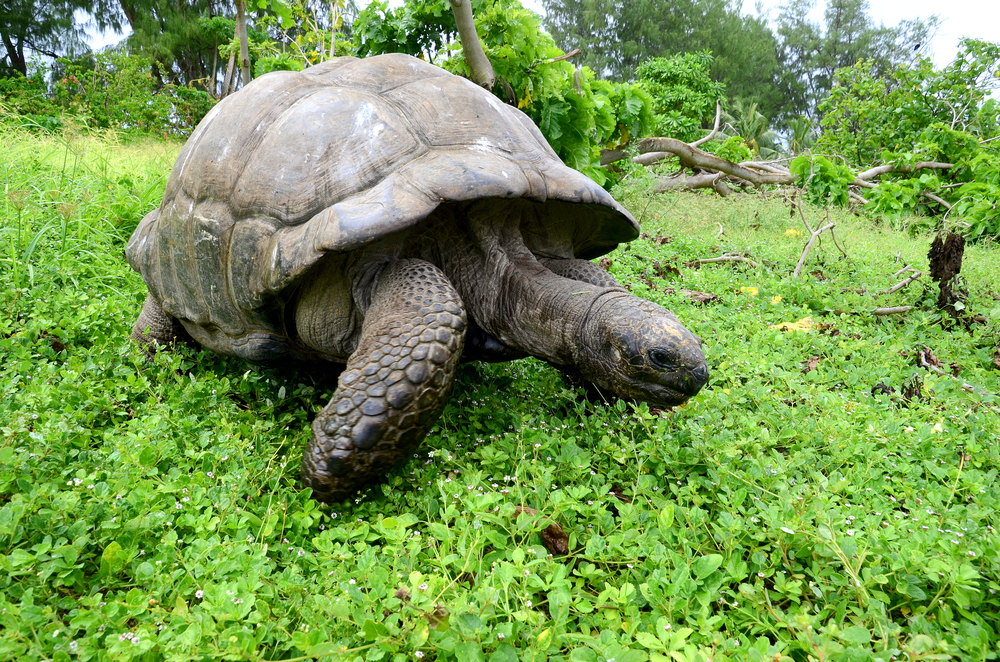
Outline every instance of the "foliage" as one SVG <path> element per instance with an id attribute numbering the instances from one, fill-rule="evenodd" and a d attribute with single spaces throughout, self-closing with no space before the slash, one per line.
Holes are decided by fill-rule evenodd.
<path id="1" fill-rule="evenodd" d="M 816 0 L 791 0 L 783 5 L 777 19 L 777 34 L 780 41 L 779 65 L 782 70 L 786 103 L 783 110 L 786 115 L 804 113 L 815 120 L 824 113 L 818 106 L 830 93 L 835 84 L 835 73 L 839 69 L 870 60 L 875 78 L 890 80 L 897 67 L 917 59 L 929 50 L 930 38 L 938 25 L 937 17 L 901 21 L 896 27 L 876 25 L 869 13 L 869 0 L 828 0 L 825 4 L 823 25 L 815 23 L 808 19 L 816 4 Z"/>
<path id="2" fill-rule="evenodd" d="M 653 58 L 641 64 L 636 71 L 636 80 L 652 97 L 655 116 L 655 131 L 657 136 L 670 136 L 689 143 L 705 135 L 703 129 L 711 127 L 714 120 L 717 100 L 725 97 L 725 85 L 712 80 L 709 73 L 714 58 L 708 51 L 687 53 L 667 58 Z"/>
<path id="3" fill-rule="evenodd" d="M 91 127 L 139 134 L 187 136 L 212 106 L 213 101 L 205 92 L 188 87 L 168 85 L 159 86 L 151 75 L 151 62 L 142 58 L 111 51 L 76 60 L 59 60 L 57 72 L 63 76 L 53 81 L 51 87 L 44 82 L 44 73 L 35 71 L 30 78 L 0 79 L 0 100 L 11 114 L 8 121 L 50 129 L 63 125 L 61 117 L 66 114 L 75 122 Z"/>
<path id="4" fill-rule="evenodd" d="M 816 133 L 812 124 L 808 117 L 803 115 L 787 121 L 786 125 L 788 132 L 788 149 L 793 155 L 797 155 L 803 151 L 811 147 L 815 143 L 816 137 Z"/>
<path id="5" fill-rule="evenodd" d="M 964 39 L 956 61 L 937 71 L 928 58 L 921 58 L 913 65 L 899 65 L 891 79 L 883 79 L 875 74 L 873 61 L 838 70 L 830 96 L 823 103 L 822 133 L 815 148 L 826 153 L 841 154 L 859 167 L 875 163 L 903 166 L 922 161 L 934 161 L 955 164 L 952 168 L 884 176 L 876 189 L 866 190 L 866 213 L 881 215 L 908 213 L 942 214 L 948 209 L 925 194 L 930 193 L 954 207 L 952 218 L 958 215 L 967 225 L 966 232 L 970 237 L 995 236 L 1000 225 L 996 209 L 1000 196 L 1000 188 L 996 186 L 998 159 L 992 140 L 1000 135 L 1000 107 L 990 94 L 1000 87 L 997 74 L 1000 69 L 1000 44 Z"/>
<path id="6" fill-rule="evenodd" d="M 702 149 L 724 159 L 737 164 L 752 158 L 753 154 L 742 137 L 738 135 L 732 135 L 721 141 L 714 140 L 702 145 Z"/>
<path id="7" fill-rule="evenodd" d="M 28 76 L 31 55 L 52 57 L 71 56 L 88 51 L 84 39 L 84 28 L 78 17 L 78 12 L 90 12 L 92 25 L 98 29 L 120 28 L 121 22 L 118 15 L 116 2 L 105 0 L 4 0 L 0 14 L 0 68 L 0 76 Z"/>
<path id="8" fill-rule="evenodd" d="M 833 211 L 849 262 L 817 247 L 809 257 L 813 278 L 787 279 L 803 245 L 782 202 L 685 195 L 649 200 L 632 188 L 617 191 L 650 235 L 611 255 L 613 275 L 636 293 L 670 308 L 706 341 L 713 383 L 690 404 L 671 413 L 587 402 L 552 369 L 536 361 L 462 366 L 452 401 L 413 461 L 355 500 L 318 507 L 296 481 L 312 415 L 336 387 L 336 376 L 292 368 L 266 369 L 184 346 L 160 353 L 151 363 L 127 339 L 145 290 L 122 256 L 122 246 L 139 219 L 158 204 L 177 145 L 159 142 L 112 146 L 73 136 L 34 137 L 6 129 L 0 141 L 0 174 L 10 185 L 0 210 L 0 659 L 168 659 L 475 660 L 560 659 L 572 662 L 791 660 L 989 659 L 1000 646 L 1000 502 L 995 486 L 1000 463 L 997 372 L 989 370 L 1000 313 L 987 291 L 997 283 L 997 247 L 969 246 L 963 271 L 970 292 L 969 309 L 992 319 L 967 335 L 945 332 L 917 283 L 877 303 L 921 305 L 909 318 L 874 318 L 865 312 L 901 262 L 923 269 L 928 239 L 871 226 L 867 220 Z M 551 558 L 540 542 L 541 517 L 554 517 L 568 534 L 572 556 Z M 758 271 L 723 265 L 688 268 L 686 261 L 728 250 L 748 251 L 762 266 Z M 925 344 L 980 391 L 967 393 L 954 378 L 926 373 L 915 362 Z M 877 383 L 899 386 L 919 371 L 924 385 L 909 402 L 871 394 Z M 770 327 L 809 316 L 833 327 L 784 333 Z M 678 290 L 680 285 L 719 296 L 708 308 L 696 305 Z M 535 508 L 541 516 L 515 515 L 515 505 Z"/>
<path id="9" fill-rule="evenodd" d="M 726 133 L 732 133 L 742 138 L 747 147 L 754 156 L 762 156 L 769 157 L 775 155 L 779 146 L 780 136 L 769 128 L 769 121 L 758 109 L 757 102 L 746 102 L 742 99 L 735 99 L 731 104 L 728 110 L 724 111 L 723 117 L 726 123 Z"/>
<path id="10" fill-rule="evenodd" d="M 276 70 L 300 70 L 338 56 L 355 54 L 351 42 L 339 33 L 345 26 L 345 10 L 346 0 L 336 0 L 330 3 L 331 14 L 328 27 L 320 18 L 320 13 L 312 8 L 303 0 L 297 0 L 281 7 L 283 14 L 279 16 L 265 15 L 257 17 L 255 28 L 276 36 L 276 38 L 249 38 L 255 77 Z M 226 48 L 225 53 L 238 53 L 238 40 L 234 39 Z"/>
<path id="11" fill-rule="evenodd" d="M 669 57 L 708 50 L 714 57 L 710 65 L 711 79 L 721 82 L 732 97 L 754 98 L 769 117 L 776 115 L 784 102 L 777 60 L 777 43 L 765 17 L 742 14 L 743 3 L 727 0 L 545 0 L 545 26 L 564 49 L 582 48 L 581 62 L 589 66 L 601 75 L 620 80 L 629 80 L 636 76 L 640 64 L 654 57 Z"/>
<path id="12" fill-rule="evenodd" d="M 417 56 L 436 65 L 443 54 L 446 59 L 445 46 L 457 39 L 457 28 L 449 2 L 440 0 L 411 0 L 396 8 L 389 8 L 387 0 L 373 0 L 358 16 L 354 24 L 354 42 L 358 57 L 397 52 Z"/>
<path id="13" fill-rule="evenodd" d="M 855 174 L 848 166 L 838 163 L 820 155 L 800 155 L 790 162 L 789 169 L 797 178 L 797 185 L 808 193 L 810 201 L 817 205 L 826 206 L 831 204 L 846 205 L 848 201 L 849 184 L 855 180 Z"/>
<path id="14" fill-rule="evenodd" d="M 870 164 L 882 159 L 885 152 L 905 152 L 926 139 L 925 133 L 933 126 L 951 131 L 965 132 L 983 141 L 1000 134 L 1000 106 L 989 95 L 1000 86 L 996 73 L 1000 70 L 1000 44 L 974 40 L 964 40 L 957 58 L 943 69 L 935 70 L 929 58 L 920 58 L 914 65 L 899 65 L 889 79 L 877 76 L 872 61 L 861 62 L 838 71 L 829 97 L 821 104 L 823 132 L 817 147 L 842 154 L 857 164 Z"/>
<path id="15" fill-rule="evenodd" d="M 640 86 L 599 81 L 588 68 L 575 69 L 568 61 L 558 59 L 564 54 L 540 27 L 537 15 L 523 8 L 518 0 L 476 0 L 473 4 L 478 34 L 497 76 L 494 94 L 525 112 L 537 125 L 551 146 L 565 163 L 603 184 L 609 172 L 599 167 L 600 148 L 616 147 L 633 137 L 649 135 L 652 123 L 651 98 Z M 448 0 L 408 0 L 401 8 L 392 9 L 375 2 L 359 16 L 354 24 L 355 44 L 360 54 L 373 55 L 383 52 L 402 52 L 424 57 L 457 74 L 468 75 Z"/>

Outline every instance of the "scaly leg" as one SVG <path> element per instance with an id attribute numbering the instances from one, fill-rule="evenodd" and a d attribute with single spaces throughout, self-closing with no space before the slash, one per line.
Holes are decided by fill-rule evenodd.
<path id="1" fill-rule="evenodd" d="M 168 346 L 176 343 L 192 341 L 191 337 L 178 320 L 165 312 L 152 296 L 148 295 L 131 334 L 132 340 L 138 343 L 146 355 L 150 357 L 155 353 L 157 346 Z"/>
<path id="2" fill-rule="evenodd" d="M 319 501 L 331 501 L 347 497 L 369 482 L 378 481 L 408 458 L 440 415 L 453 384 L 464 341 L 466 314 L 460 297 L 441 270 L 427 262 L 413 259 L 399 261 L 383 272 L 362 327 L 360 342 L 340 377 L 337 392 L 313 422 L 314 436 L 303 456 L 302 479 Z"/>
<path id="3" fill-rule="evenodd" d="M 547 269 L 559 276 L 601 287 L 610 288 L 617 288 L 621 287 L 610 274 L 599 266 L 587 260 L 575 259 L 557 259 L 550 258 L 539 260 Z"/>

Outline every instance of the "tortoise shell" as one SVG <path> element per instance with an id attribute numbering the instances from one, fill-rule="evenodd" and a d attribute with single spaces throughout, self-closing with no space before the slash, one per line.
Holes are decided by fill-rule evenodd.
<path id="1" fill-rule="evenodd" d="M 592 180 L 564 165 L 529 118 L 469 81 L 408 55 L 390 54 L 364 59 L 341 57 L 298 72 L 272 72 L 254 81 L 242 91 L 220 102 L 207 114 L 184 147 L 170 175 L 162 204 L 142 220 L 127 245 L 126 256 L 165 311 L 202 336 L 224 336 L 230 352 L 251 360 L 280 358 L 288 346 L 282 316 L 290 288 L 308 276 L 325 254 L 353 251 L 412 230 L 443 204 L 495 198 L 522 198 L 538 203 L 537 213 L 527 215 L 521 229 L 529 246 L 558 237 L 566 257 L 595 258 L 638 236 L 638 226 L 629 213 Z"/>

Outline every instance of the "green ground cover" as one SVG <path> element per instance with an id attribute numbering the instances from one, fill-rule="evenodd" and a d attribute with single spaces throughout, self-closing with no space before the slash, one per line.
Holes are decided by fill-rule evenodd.
<path id="1" fill-rule="evenodd" d="M 788 277 L 802 249 L 801 223 L 786 201 L 753 197 L 731 200 L 689 194 L 651 198 L 636 187 L 619 192 L 648 236 L 611 255 L 610 270 L 636 293 L 667 305 L 705 341 L 712 383 L 688 405 L 672 413 L 589 402 L 547 365 L 531 360 L 496 366 L 465 365 L 447 411 L 414 459 L 382 485 L 335 506 L 318 506 L 296 482 L 312 416 L 332 394 L 336 377 L 298 369 L 253 370 L 240 361 L 182 347 L 147 362 L 127 338 L 146 292 L 123 258 L 123 246 L 140 217 L 157 204 L 178 144 L 155 142 L 132 144 L 67 135 L 39 137 L 4 129 L 0 141 L 0 518 L 0 660 L 269 660 L 274 659 L 659 661 L 996 659 L 1000 641 L 999 372 L 991 367 L 1000 325 L 1000 249 L 978 244 L 966 250 L 967 311 L 987 319 L 970 330 L 942 327 L 926 277 L 891 295 L 881 295 L 906 263 L 926 272 L 929 237 L 834 211 L 845 261 L 827 240 L 812 252 L 802 280 Z M 569 556 L 550 555 L 538 531 L 549 524 L 552 517 L 568 533 Z M 742 250 L 760 266 L 690 262 Z M 772 327 L 808 317 L 828 327 L 786 332 Z M 925 346 L 943 362 L 944 376 L 918 366 Z M 905 316 L 873 317 L 872 308 L 915 304 Z M 716 294 L 715 301 L 697 305 L 681 289 Z M 896 392 L 871 394 L 880 382 Z M 517 517 L 517 505 L 539 511 Z M 806 209 L 817 223 L 825 212 Z"/>

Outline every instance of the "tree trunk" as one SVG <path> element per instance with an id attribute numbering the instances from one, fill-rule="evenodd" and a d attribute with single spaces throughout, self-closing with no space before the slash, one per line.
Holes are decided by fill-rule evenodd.
<path id="1" fill-rule="evenodd" d="M 248 48 L 248 40 L 246 20 L 246 0 L 236 0 L 237 13 L 236 28 L 240 44 L 240 68 L 243 86 L 245 87 L 251 80 L 250 71 L 250 64 Z"/>
<path id="2" fill-rule="evenodd" d="M 16 46 L 11 42 L 9 35 L 3 33 L 2 40 L 5 48 L 6 48 L 11 67 L 15 70 L 20 72 L 23 76 L 27 77 L 26 59 L 23 53 L 23 41 L 20 40 Z"/>
<path id="3" fill-rule="evenodd" d="M 228 96 L 234 84 L 235 63 L 236 59 L 235 54 L 231 54 L 229 58 L 221 92 L 219 98 L 221 99 Z M 237 26 L 234 30 L 234 39 L 238 38 L 239 34 L 239 29 Z"/>
<path id="4" fill-rule="evenodd" d="M 496 78 L 493 68 L 483 49 L 475 27 L 473 13 L 470 0 L 450 0 L 451 5 L 455 18 L 463 51 L 473 82 L 489 90 L 493 88 Z"/>

